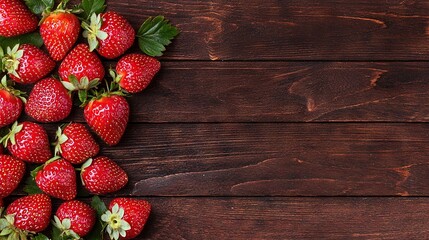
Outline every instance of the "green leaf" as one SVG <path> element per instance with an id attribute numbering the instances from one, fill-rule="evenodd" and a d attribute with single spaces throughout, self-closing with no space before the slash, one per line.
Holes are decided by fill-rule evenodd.
<path id="1" fill-rule="evenodd" d="M 105 204 L 98 196 L 95 196 L 92 198 L 91 205 L 97 213 L 100 216 L 104 214 L 107 210 L 107 208 Z"/>
<path id="2" fill-rule="evenodd" d="M 52 240 L 62 240 L 61 234 L 61 230 L 58 228 L 54 226 L 52 226 Z"/>
<path id="3" fill-rule="evenodd" d="M 54 6 L 54 0 L 24 0 L 29 9 L 35 14 L 38 15 L 42 14 L 45 10 L 51 10 Z"/>
<path id="4" fill-rule="evenodd" d="M 40 233 L 34 237 L 34 240 L 50 240 L 48 237 L 43 234 Z"/>
<path id="5" fill-rule="evenodd" d="M 86 236 L 85 235 L 85 239 L 98 240 L 103 240 L 103 232 L 104 228 L 101 222 L 102 221 L 97 220 L 94 226 L 94 227 L 90 233 Z"/>
<path id="6" fill-rule="evenodd" d="M 179 29 L 172 25 L 162 16 L 148 18 L 141 26 L 137 34 L 140 49 L 145 53 L 150 56 L 156 57 L 157 56 L 162 56 L 163 51 L 167 50 L 164 48 L 171 43 L 171 40 L 175 38 L 179 33 Z"/>
<path id="7" fill-rule="evenodd" d="M 4 49 L 8 47 L 13 48 L 15 45 L 20 44 L 31 44 L 36 46 L 40 48 L 43 44 L 43 40 L 38 32 L 33 32 L 35 33 L 30 33 L 10 38 L 2 37 L 0 35 L 0 47 Z"/>
<path id="8" fill-rule="evenodd" d="M 28 193 L 29 194 L 34 194 L 43 193 L 43 192 L 37 185 L 33 177 L 31 176 L 30 176 L 26 179 L 26 183 L 24 187 L 24 192 Z"/>
<path id="9" fill-rule="evenodd" d="M 83 0 L 81 4 L 80 3 L 80 7 L 83 11 L 80 15 L 81 18 L 88 20 L 93 13 L 99 14 L 105 11 L 105 7 L 106 9 L 105 0 Z"/>

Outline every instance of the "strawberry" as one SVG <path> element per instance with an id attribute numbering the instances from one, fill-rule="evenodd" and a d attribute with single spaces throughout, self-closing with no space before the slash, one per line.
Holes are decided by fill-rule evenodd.
<path id="1" fill-rule="evenodd" d="M 16 121 L 12 127 L 8 134 L 2 139 L 3 144 L 7 147 L 10 153 L 15 157 L 26 162 L 33 163 L 43 163 L 49 160 L 52 156 L 50 149 L 50 144 L 48 139 L 48 135 L 43 127 L 35 123 L 29 122 L 24 122 L 19 125 Z"/>
<path id="2" fill-rule="evenodd" d="M 118 144 L 124 133 L 128 122 L 130 109 L 128 103 L 124 97 L 116 94 L 121 94 L 108 91 L 93 99 L 84 107 L 84 116 L 88 124 L 108 145 L 113 146 Z"/>
<path id="3" fill-rule="evenodd" d="M 4 127 L 16 121 L 20 116 L 24 106 L 23 102 L 26 102 L 26 99 L 22 97 L 23 93 L 10 87 L 7 81 L 7 77 L 5 76 L 1 79 L 0 88 L 0 128 Z"/>
<path id="4" fill-rule="evenodd" d="M 115 192 L 119 190 L 125 186 L 128 181 L 128 177 L 125 171 L 114 162 L 108 158 L 102 156 L 94 159 L 90 159 L 82 166 L 81 173 L 81 177 L 83 185 L 93 194 L 106 194 Z"/>
<path id="5" fill-rule="evenodd" d="M 61 235 L 65 237 L 71 237 L 74 239 L 80 239 L 88 234 L 94 226 L 96 221 L 96 214 L 95 210 L 91 208 L 88 204 L 75 200 L 73 201 L 65 202 L 58 208 L 54 217 L 53 225 L 61 230 Z"/>
<path id="6" fill-rule="evenodd" d="M 110 239 L 118 240 L 119 239 L 132 239 L 137 237 L 142 231 L 149 217 L 151 211 L 151 207 L 150 203 L 144 200 L 135 199 L 127 198 L 117 198 L 113 199 L 109 205 L 109 210 L 104 213 L 101 217 L 102 221 L 107 224 L 106 230 L 110 237 Z"/>
<path id="7" fill-rule="evenodd" d="M 80 30 L 80 22 L 78 18 L 68 10 L 64 10 L 63 7 L 65 0 L 60 5 L 57 10 L 50 13 L 43 19 L 40 28 L 40 33 L 48 50 L 49 53 L 53 60 L 58 61 L 62 60 L 71 49 L 76 42 L 78 38 Z"/>
<path id="8" fill-rule="evenodd" d="M 60 121 L 64 119 L 70 114 L 72 107 L 72 100 L 70 95 L 61 82 L 53 78 L 46 78 L 36 83 L 30 94 L 28 101 L 25 108 L 26 113 L 34 119 L 39 122 L 56 122 Z"/>
<path id="9" fill-rule="evenodd" d="M 71 200 L 75 198 L 77 194 L 76 175 L 74 167 L 68 162 L 58 157 L 55 157 L 33 171 L 32 174 L 38 187 L 44 192 L 50 196 L 64 200 Z"/>
<path id="10" fill-rule="evenodd" d="M 28 44 L 18 45 L 11 49 L 8 46 L 6 55 L 2 58 L 3 66 L 4 70 L 6 70 L 11 78 L 15 81 L 19 83 L 26 84 L 34 83 L 46 76 L 55 68 L 55 62 L 47 55 L 44 52 L 33 45 Z"/>
<path id="11" fill-rule="evenodd" d="M 93 14 L 91 17 L 91 23 L 89 24 L 83 21 L 82 25 L 85 30 L 83 34 L 88 40 L 91 52 L 96 48 L 100 55 L 108 59 L 113 59 L 122 55 L 133 45 L 135 38 L 135 31 L 127 20 L 116 12 L 109 11 L 99 15 Z"/>
<path id="12" fill-rule="evenodd" d="M 70 75 L 74 75 L 78 80 L 82 79 L 83 77 L 87 77 L 91 81 L 96 79 L 100 80 L 104 78 L 105 72 L 104 67 L 101 61 L 95 53 L 89 51 L 88 45 L 84 44 L 79 44 L 68 54 L 61 64 L 59 70 L 59 75 L 63 81 L 70 82 L 69 77 Z"/>
<path id="13" fill-rule="evenodd" d="M 112 71 L 111 74 L 115 81 L 119 83 L 120 87 L 130 93 L 135 93 L 143 91 L 149 84 L 152 80 L 155 75 L 159 72 L 161 65 L 159 61 L 149 56 L 142 54 L 130 54 L 121 58 L 116 66 L 116 70 L 117 76 Z"/>
<path id="14" fill-rule="evenodd" d="M 90 158 L 94 157 L 98 154 L 99 150 L 99 146 L 94 139 L 91 134 L 83 124 L 76 123 L 72 123 L 65 126 L 64 129 L 58 128 L 57 135 L 57 140 L 55 150 L 56 154 L 60 153 L 63 158 L 73 164 L 81 164 Z"/>
<path id="15" fill-rule="evenodd" d="M 25 163 L 11 156 L 5 155 L 0 155 L 0 199 L 6 197 L 12 193 L 17 187 L 21 181 L 25 173 Z"/>
<path id="16" fill-rule="evenodd" d="M 0 220 L 0 231 L 2 231 L 2 237 L 9 239 L 31 239 L 26 237 L 34 233 L 45 231 L 44 230 L 49 226 L 52 207 L 51 199 L 45 194 L 34 194 L 36 195 L 31 195 L 20 198 L 11 203 L 6 210 L 6 216 Z"/>
<path id="17" fill-rule="evenodd" d="M 7 37 L 11 37 L 16 36 L 34 31 L 38 25 L 38 20 L 36 15 L 32 14 L 26 6 L 21 0 L 0 0 L 0 10 L 1 14 L 0 21 L 0 36 Z"/>

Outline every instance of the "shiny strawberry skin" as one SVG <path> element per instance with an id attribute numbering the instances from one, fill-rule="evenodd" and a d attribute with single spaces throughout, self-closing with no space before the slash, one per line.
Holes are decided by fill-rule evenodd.
<path id="1" fill-rule="evenodd" d="M 36 183 L 41 190 L 50 196 L 64 200 L 71 200 L 75 198 L 77 194 L 76 175 L 75 169 L 70 163 L 63 159 L 59 159 L 49 163 L 44 166 L 37 174 L 35 178 Z"/>
<path id="2" fill-rule="evenodd" d="M 103 65 L 101 61 L 98 57 L 96 53 L 89 51 L 88 45 L 84 44 L 79 44 L 68 54 L 61 64 L 59 70 L 59 74 L 62 80 L 69 82 L 69 75 L 75 75 L 78 80 L 84 77 L 88 77 L 89 80 L 99 79 L 99 80 L 103 79 L 105 74 L 105 70 Z"/>
<path id="3" fill-rule="evenodd" d="M 11 154 L 17 158 L 26 162 L 33 163 L 43 163 L 52 158 L 48 136 L 45 130 L 42 126 L 35 123 L 29 122 L 25 122 L 21 123 L 23 126 L 22 130 L 15 135 L 16 144 L 12 144 L 9 140 L 8 149 Z"/>
<path id="4" fill-rule="evenodd" d="M 70 95 L 67 90 L 62 84 L 61 82 L 53 78 L 46 78 L 36 83 L 32 91 L 31 92 L 26 105 L 25 110 L 27 114 L 37 121 L 46 123 L 51 122 L 57 122 L 62 120 L 66 118 L 70 113 L 72 109 L 72 100 Z"/>
<path id="5" fill-rule="evenodd" d="M 31 195 L 20 198 L 11 203 L 6 210 L 6 214 L 10 215 L 15 214 L 15 219 L 14 226 L 22 230 L 30 231 L 35 232 L 41 232 L 47 228 L 49 224 L 52 211 L 52 206 L 51 199 L 45 194 L 34 194 L 36 195 Z"/>
<path id="6" fill-rule="evenodd" d="M 99 46 L 97 50 L 100 55 L 108 59 L 113 59 L 118 57 L 122 55 L 133 45 L 135 38 L 135 31 L 128 21 L 123 17 L 115 12 L 109 11 L 102 14 L 102 25 L 100 30 L 106 32 L 108 35 L 107 39 L 103 40 L 99 40 Z"/>
<path id="7" fill-rule="evenodd" d="M 0 0 L 0 36 L 9 37 L 16 36 L 34 31 L 38 25 L 38 20 L 36 15 L 32 14 L 23 2 L 19 0 Z"/>
<path id="8" fill-rule="evenodd" d="M 6 197 L 12 193 L 18 186 L 22 179 L 25 173 L 25 163 L 11 156 L 5 155 L 0 155 L 0 199 Z"/>
<path id="9" fill-rule="evenodd" d="M 81 176 L 84 185 L 91 193 L 96 194 L 106 194 L 115 192 L 119 190 L 125 186 L 128 181 L 128 177 L 125 171 L 114 162 L 108 158 L 102 156 L 96 158 L 92 160 L 92 164 L 86 168 L 82 169 Z"/>
<path id="10" fill-rule="evenodd" d="M 76 42 L 78 38 L 80 30 L 80 23 L 78 18 L 74 14 L 66 12 L 52 12 L 44 20 L 40 26 L 40 33 L 48 50 L 49 53 L 53 60 L 58 61 L 62 60 L 71 49 Z"/>
<path id="11" fill-rule="evenodd" d="M 71 223 L 70 229 L 72 230 L 81 237 L 86 236 L 92 229 L 95 224 L 96 220 L 96 212 L 87 204 L 76 200 L 72 200 L 74 201 L 65 202 L 58 208 L 56 212 L 56 216 L 62 221 L 64 219 L 70 219 Z"/>
<path id="12" fill-rule="evenodd" d="M 24 51 L 22 58 L 19 59 L 19 66 L 17 71 L 19 77 L 12 74 L 8 74 L 14 81 L 23 84 L 31 84 L 36 82 L 49 74 L 55 67 L 55 62 L 47 55 L 43 51 L 32 45 L 28 44 L 22 44 L 19 49 Z"/>
<path id="13" fill-rule="evenodd" d="M 129 198 L 116 198 L 111 201 L 109 205 L 109 210 L 111 210 L 116 203 L 119 207 L 124 209 L 124 216 L 122 219 L 129 223 L 131 225 L 131 229 L 126 232 L 126 238 L 120 237 L 120 239 L 132 239 L 137 237 L 142 231 L 149 217 L 151 211 L 151 207 L 150 203 L 144 200 L 135 199 Z"/>
<path id="14" fill-rule="evenodd" d="M 84 115 L 87 123 L 108 145 L 113 146 L 118 144 L 124 133 L 129 119 L 130 108 L 128 103 L 124 97 L 116 95 L 112 95 L 108 96 L 104 96 L 97 100 L 93 100 L 88 103 L 85 107 L 84 111 Z"/>
<path id="15" fill-rule="evenodd" d="M 0 115 L 0 128 L 4 127 L 14 122 L 18 119 L 22 112 L 24 104 L 23 103 L 21 99 L 15 96 L 11 93 L 4 89 L 0 89 L 0 110 L 1 108 Z"/>
<path id="16" fill-rule="evenodd" d="M 72 123 L 63 128 L 63 135 L 67 136 L 68 140 L 61 144 L 61 156 L 68 161 L 73 164 L 81 164 L 90 158 L 94 157 L 98 154 L 99 150 L 99 146 L 94 139 L 91 134 L 83 124 L 76 123 Z"/>
<path id="17" fill-rule="evenodd" d="M 116 67 L 117 74 L 121 76 L 119 82 L 120 87 L 130 93 L 135 93 L 143 91 L 150 83 L 154 77 L 159 71 L 161 67 L 160 62 L 156 59 L 152 57 L 146 55 L 140 54 L 128 54 L 120 59 Z"/>

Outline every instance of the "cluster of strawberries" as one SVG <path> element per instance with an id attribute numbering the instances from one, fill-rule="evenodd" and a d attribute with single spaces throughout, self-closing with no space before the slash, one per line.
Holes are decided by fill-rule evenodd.
<path id="1" fill-rule="evenodd" d="M 111 239 L 131 239 L 140 234 L 152 209 L 147 201 L 129 198 L 118 198 L 111 200 L 108 209 L 98 197 L 94 197 L 91 205 L 75 200 L 78 191 L 75 165 L 80 165 L 80 176 L 83 186 L 93 195 L 103 195 L 115 192 L 123 188 L 128 182 L 127 172 L 106 156 L 98 156 L 100 148 L 88 129 L 81 123 L 72 123 L 59 127 L 56 135 L 55 150 L 53 155 L 46 130 L 38 123 L 17 121 L 23 111 L 37 122 L 46 123 L 60 122 L 70 115 L 74 100 L 79 100 L 84 108 L 84 117 L 91 129 L 109 146 L 117 145 L 124 134 L 129 118 L 130 108 L 125 96 L 143 91 L 160 69 L 160 62 L 153 57 L 161 56 L 165 48 L 178 33 L 177 29 L 161 16 L 146 20 L 137 33 L 126 19 L 117 13 L 111 11 L 105 12 L 104 0 L 84 0 L 72 9 L 66 9 L 67 0 L 61 2 L 53 11 L 54 0 L 0 0 L 0 38 L 12 44 L 0 50 L 0 69 L 5 73 L 0 85 L 0 128 L 12 125 L 1 139 L 0 154 L 0 239 L 50 239 L 41 233 L 48 227 L 51 221 L 52 209 L 51 197 L 64 200 L 57 210 L 53 219 L 52 239 L 102 239 L 105 231 Z M 2 199 L 8 196 L 18 187 L 26 172 L 26 164 L 43 164 L 32 171 L 25 190 L 29 195 L 13 201 L 2 214 L 4 205 Z M 99 56 L 105 59 L 115 59 L 120 57 L 115 69 L 110 70 L 111 81 L 105 80 L 105 68 Z M 22 92 L 14 88 L 15 84 L 34 84 L 27 101 Z M 134 43 L 137 37 L 140 49 L 145 53 L 124 54 Z M 78 43 L 81 26 L 88 43 Z M 57 66 L 59 61 L 58 76 L 47 77 Z M 48 53 L 41 49 L 38 41 L 44 43 Z M 37 15 L 42 15 L 41 21 Z"/>

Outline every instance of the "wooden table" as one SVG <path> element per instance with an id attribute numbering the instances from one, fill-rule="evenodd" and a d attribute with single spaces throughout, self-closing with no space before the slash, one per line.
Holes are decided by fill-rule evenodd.
<path id="1" fill-rule="evenodd" d="M 153 213 L 141 239 L 359 239 L 429 239 L 429 71 L 429 1 L 409 0 L 376 1 L 372 0 L 211 0 L 110 1 L 108 9 L 120 12 L 137 28 L 147 16 L 163 14 L 183 31 L 162 59 L 163 70 L 146 91 L 130 100 L 132 111 L 131 122 L 122 143 L 114 148 L 104 148 L 102 153 L 118 161 L 130 176 L 130 184 L 117 195 L 148 199 L 153 205 Z M 80 111 L 69 120 L 83 121 Z M 51 133 L 55 131 L 55 126 L 48 126 Z"/>

